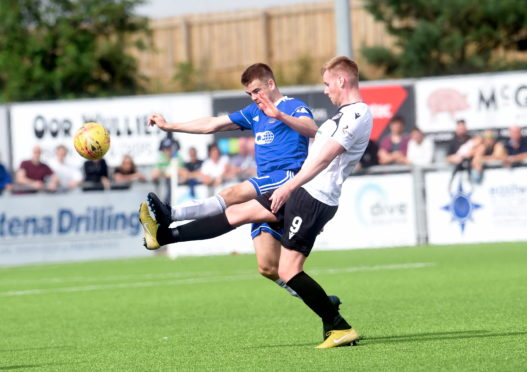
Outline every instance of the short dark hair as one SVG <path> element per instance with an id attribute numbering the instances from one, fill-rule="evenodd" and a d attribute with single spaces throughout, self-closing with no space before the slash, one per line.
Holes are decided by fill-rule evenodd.
<path id="1" fill-rule="evenodd" d="M 403 124 L 404 126 L 405 122 L 405 121 L 403 117 L 399 115 L 397 115 L 393 117 L 390 121 L 390 125 L 395 122 L 399 122 Z"/>
<path id="2" fill-rule="evenodd" d="M 458 119 L 456 122 L 456 124 L 462 124 L 466 125 L 466 121 L 463 119 Z"/>
<path id="3" fill-rule="evenodd" d="M 258 79 L 265 82 L 270 79 L 275 80 L 273 72 L 269 66 L 263 63 L 255 63 L 247 68 L 241 75 L 241 85 L 246 86 L 256 79 Z"/>

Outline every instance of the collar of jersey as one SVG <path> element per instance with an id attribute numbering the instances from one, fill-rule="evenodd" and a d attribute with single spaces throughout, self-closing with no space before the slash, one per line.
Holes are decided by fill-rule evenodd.
<path id="1" fill-rule="evenodd" d="M 275 106 L 277 106 L 282 102 L 288 99 L 288 97 L 287 96 L 283 96 L 275 102 L 274 103 Z"/>
<path id="2" fill-rule="evenodd" d="M 353 105 L 358 103 L 362 103 L 364 101 L 357 101 L 355 102 L 350 103 L 346 104 L 345 104 L 339 107 L 338 110 L 339 110 L 347 106 Z"/>

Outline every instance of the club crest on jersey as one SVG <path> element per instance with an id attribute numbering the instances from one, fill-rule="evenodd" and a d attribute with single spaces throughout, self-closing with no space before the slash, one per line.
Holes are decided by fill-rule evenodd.
<path id="1" fill-rule="evenodd" d="M 255 134 L 255 144 L 260 145 L 264 145 L 272 143 L 274 139 L 274 134 L 270 131 L 266 131 L 262 132 L 259 132 Z"/>

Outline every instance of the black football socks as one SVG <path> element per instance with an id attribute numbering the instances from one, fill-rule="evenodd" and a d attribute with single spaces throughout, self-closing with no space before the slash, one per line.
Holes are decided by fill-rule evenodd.
<path id="1" fill-rule="evenodd" d="M 189 241 L 210 239 L 224 234 L 231 231 L 235 228 L 229 224 L 228 220 L 225 213 L 216 215 L 193 221 L 175 228 L 170 228 L 164 225 L 158 226 L 157 239 L 160 245 L 164 245 L 172 243 Z"/>
<path id="2" fill-rule="evenodd" d="M 311 310 L 321 317 L 324 323 L 333 324 L 332 329 L 336 330 L 349 329 L 351 327 L 335 308 L 330 301 L 327 295 L 321 286 L 313 279 L 304 272 L 302 271 L 296 275 L 287 282 L 287 285 L 295 291 Z"/>

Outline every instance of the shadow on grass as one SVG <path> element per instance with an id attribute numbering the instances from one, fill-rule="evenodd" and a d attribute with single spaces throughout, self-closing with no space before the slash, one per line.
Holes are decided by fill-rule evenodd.
<path id="1" fill-rule="evenodd" d="M 10 352 L 29 351 L 39 350 L 56 349 L 72 349 L 75 347 L 73 346 L 43 346 L 41 347 L 33 347 L 14 349 L 0 349 L 0 353 L 5 352 Z M 3 367 L 0 367 L 0 371 L 1 369 Z"/>
<path id="2" fill-rule="evenodd" d="M 420 342 L 444 340 L 452 340 L 478 338 L 505 337 L 527 335 L 527 331 L 505 332 L 493 332 L 486 330 L 469 330 L 467 331 L 433 332 L 429 333 L 405 334 L 375 337 L 361 336 L 360 342 L 358 346 L 366 346 L 370 344 L 396 343 L 413 342 Z M 253 346 L 248 348 L 262 348 L 285 347 L 294 347 L 311 346 L 313 347 L 318 343 L 315 342 L 311 343 L 283 344 Z"/>
<path id="3" fill-rule="evenodd" d="M 69 363 L 41 363 L 39 364 L 28 364 L 22 365 L 24 364 L 18 365 L 4 366 L 0 366 L 0 371 L 16 370 L 23 369 L 35 368 L 46 367 L 62 365 L 72 365 Z"/>
<path id="4" fill-rule="evenodd" d="M 371 337 L 365 336 L 361 338 L 361 341 L 366 344 L 388 343 L 411 342 L 436 341 L 441 340 L 453 340 L 462 339 L 481 338 L 502 337 L 506 337 L 523 335 L 527 335 L 527 331 L 505 332 L 493 332 L 486 330 L 470 330 L 468 331 L 461 331 L 439 332 L 427 333 L 411 334 L 407 334 L 388 336 Z"/>

